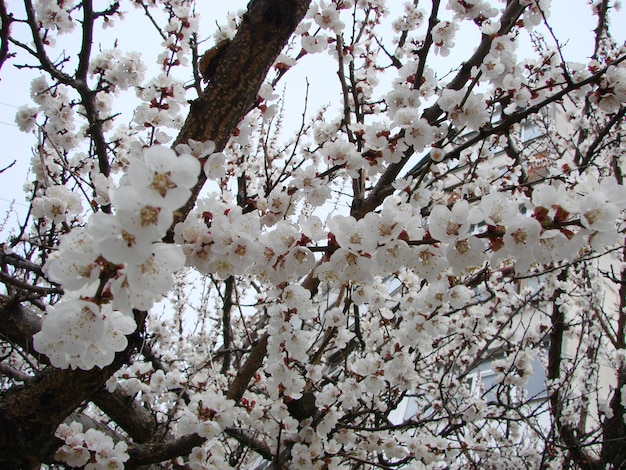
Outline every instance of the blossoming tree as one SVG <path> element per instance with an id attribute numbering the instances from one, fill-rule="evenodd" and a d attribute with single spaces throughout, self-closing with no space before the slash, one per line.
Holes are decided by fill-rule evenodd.
<path id="1" fill-rule="evenodd" d="M 34 136 L 31 171 L 25 190 L 30 209 L 3 243 L 0 306 L 0 461 L 3 468 L 75 467 L 96 468 L 340 468 L 626 468 L 626 271 L 624 267 L 624 119 L 626 96 L 626 50 L 612 39 L 609 26 L 614 1 L 589 1 L 597 22 L 591 56 L 585 63 L 572 62 L 550 26 L 550 0 L 387 2 L 383 0 L 251 0 L 246 9 L 221 20 L 215 33 L 196 12 L 202 5 L 189 0 L 80 1 L 76 0 L 0 1 L 0 64 L 3 74 L 32 73 L 31 101 L 17 112 L 16 125 Z M 309 80 L 335 80 L 334 105 L 312 113 L 304 96 L 294 103 L 281 96 L 282 83 L 323 55 L 335 65 L 311 68 Z M 108 44 L 99 35 L 132 28 L 138 16 L 162 38 L 153 56 L 119 40 Z M 443 69 L 441 65 L 469 37 L 477 41 L 462 60 Z M 534 394 L 527 385 L 531 377 L 541 377 L 542 389 Z M 489 382 L 480 377 L 485 363 L 494 374 Z M 148 63 L 157 62 L 159 71 L 147 77 Z M 125 23 L 125 11 L 134 11 L 133 24 Z M 520 53 L 520 43 L 532 44 L 531 51 Z M 12 178 L 9 166 L 0 177 Z"/>

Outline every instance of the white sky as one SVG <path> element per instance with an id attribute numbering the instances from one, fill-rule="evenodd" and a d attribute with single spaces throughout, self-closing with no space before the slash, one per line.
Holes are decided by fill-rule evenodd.
<path id="1" fill-rule="evenodd" d="M 34 136 L 21 133 L 14 124 L 14 116 L 18 107 L 29 102 L 29 91 L 30 83 L 29 72 L 14 70 L 13 61 L 7 61 L 0 73 L 0 140 L 3 144 L 0 153 L 0 169 L 14 160 L 18 161 L 14 168 L 0 175 L 0 223 L 10 207 L 11 201 L 15 200 L 14 209 L 24 214 L 27 207 L 21 188 L 26 179 Z M 322 105 L 339 100 L 328 89 L 338 85 L 334 69 L 327 69 L 334 66 L 332 60 L 325 54 L 305 58 L 301 64 L 287 74 L 286 78 L 279 87 L 286 86 L 287 104 L 293 107 L 288 112 L 292 112 L 293 120 L 300 122 L 307 76 L 310 85 L 308 114 L 312 116 Z M 553 12 L 550 19 L 557 37 L 568 45 L 564 48 L 566 60 L 585 62 L 593 49 L 592 31 L 595 27 L 595 21 L 586 0 L 552 0 Z M 140 17 L 122 27 L 97 32 L 103 35 L 96 47 L 111 48 L 115 37 L 119 38 L 120 48 L 141 51 L 149 67 L 159 51 L 160 39 Z M 224 23 L 227 12 L 246 7 L 248 0 L 231 0 L 227 2 L 215 0 L 198 1 L 203 11 L 200 31 L 208 35 L 215 30 L 216 22 Z M 478 32 L 459 34 L 455 41 L 457 45 L 450 57 L 439 62 L 441 73 L 470 55 L 478 41 Z M 615 39 L 623 44 L 626 37 L 626 11 L 619 11 L 611 17 Z M 123 3 L 123 9 L 128 12 L 129 19 L 140 13 L 131 6 Z M 403 2 L 396 0 L 388 3 L 400 9 Z M 21 4 L 19 0 L 9 0 L 9 6 Z M 96 1 L 96 9 L 110 2 Z M 214 42 L 208 40 L 207 48 Z M 154 70 L 159 71 L 153 62 Z M 325 70 L 321 75 L 318 70 Z"/>

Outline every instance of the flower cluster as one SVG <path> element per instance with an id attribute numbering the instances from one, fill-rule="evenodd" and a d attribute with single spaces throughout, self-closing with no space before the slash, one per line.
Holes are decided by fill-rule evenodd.
<path id="1" fill-rule="evenodd" d="M 41 331 L 34 336 L 37 350 L 48 355 L 54 365 L 61 367 L 78 367 L 88 370 L 95 365 L 102 367 L 110 363 L 115 353 L 126 348 L 126 335 L 132 333 L 136 327 L 133 317 L 133 309 L 147 310 L 173 287 L 173 274 L 185 264 L 185 257 L 180 247 L 159 242 L 165 235 L 173 220 L 173 212 L 186 202 L 200 170 L 200 164 L 196 158 L 188 154 L 177 156 L 172 150 L 155 145 L 145 150 L 143 158 L 131 161 L 125 183 L 112 191 L 111 200 L 116 213 L 110 214 L 98 212 L 90 217 L 85 228 L 76 228 L 62 238 L 58 250 L 51 255 L 44 268 L 49 279 L 62 284 L 67 291 L 63 299 L 47 311 Z"/>
<path id="2" fill-rule="evenodd" d="M 72 96 L 70 87 L 60 84 L 51 86 L 43 75 L 31 81 L 31 98 L 39 107 L 35 108 L 29 107 L 21 108 L 16 117 L 16 123 L 25 131 L 32 130 L 36 123 L 37 115 L 41 114 L 47 117 L 41 128 L 51 140 L 52 147 L 56 152 L 74 150 L 81 140 L 81 136 L 76 131 L 76 113 L 72 104 Z M 33 167 L 41 166 L 44 162 L 48 163 L 47 158 L 44 159 L 39 155 L 33 158 Z M 40 181 L 46 181 L 48 176 L 42 173 Z M 53 167 L 59 163 L 50 163 Z"/>
<path id="3" fill-rule="evenodd" d="M 609 66 L 607 73 L 603 78 L 600 88 L 592 95 L 592 100 L 598 103 L 599 107 L 608 113 L 614 113 L 618 112 L 620 108 L 626 100 L 626 67 L 621 64 L 618 66 Z"/>
<path id="4" fill-rule="evenodd" d="M 35 9 L 38 19 L 44 28 L 56 31 L 60 34 L 71 32 L 75 26 L 75 22 L 71 15 L 71 13 L 75 6 L 75 0 L 65 0 L 61 2 L 52 2 L 41 0 L 36 3 Z"/>
<path id="5" fill-rule="evenodd" d="M 308 359 L 307 349 L 313 334 L 302 327 L 303 323 L 308 323 L 316 314 L 312 307 L 308 291 L 299 286 L 289 286 L 285 291 L 283 297 L 284 303 L 270 310 L 271 317 L 268 328 L 268 351 L 271 356 L 288 358 L 288 360 L 276 362 L 268 365 L 267 372 L 270 376 L 268 380 L 269 388 L 273 391 L 271 396 L 276 399 L 279 392 L 291 398 L 301 398 L 305 383 L 298 366 L 302 367 L 306 366 Z"/>
<path id="6" fill-rule="evenodd" d="M 92 77 L 97 78 L 99 87 L 102 87 L 103 91 L 110 92 L 116 92 L 119 90 L 125 90 L 142 83 L 146 68 L 144 64 L 141 60 L 141 55 L 137 52 L 129 52 L 124 54 L 118 49 L 104 50 L 94 57 L 90 65 L 90 73 Z"/>
<path id="7" fill-rule="evenodd" d="M 114 443 L 111 437 L 95 429 L 89 429 L 83 433 L 83 426 L 79 423 L 73 421 L 70 425 L 61 424 L 54 435 L 65 443 L 54 454 L 55 459 L 76 468 L 80 467 L 89 470 L 120 470 L 126 468 L 124 464 L 129 458 L 127 451 L 128 445 L 124 442 Z"/>
<path id="8" fill-rule="evenodd" d="M 282 200 L 278 197 L 269 199 L 266 209 L 266 215 L 263 219 L 255 212 L 244 213 L 240 207 L 227 200 L 222 200 L 214 194 L 209 197 L 198 201 L 197 209 L 192 212 L 183 223 L 176 226 L 175 233 L 175 241 L 181 245 L 187 257 L 187 262 L 203 273 L 211 273 L 222 279 L 234 274 L 252 273 L 271 283 L 276 284 L 305 275 L 315 266 L 315 260 L 313 253 L 305 244 L 312 239 L 301 234 L 297 226 L 285 221 L 275 221 L 276 214 L 281 213 Z M 308 224 L 311 230 L 307 230 L 312 237 L 320 236 L 311 224 L 315 219 Z M 262 231 L 264 221 L 266 227 L 274 225 L 272 230 Z"/>
<path id="9" fill-rule="evenodd" d="M 134 122 L 141 128 L 151 128 L 158 129 L 156 143 L 166 144 L 170 139 L 162 129 L 167 128 L 179 129 L 184 121 L 181 112 L 182 108 L 188 104 L 183 82 L 165 74 L 161 74 L 142 86 L 137 88 L 137 95 L 143 102 L 135 109 Z"/>
<path id="10" fill-rule="evenodd" d="M 454 39 L 455 35 L 458 29 L 458 25 L 449 21 L 439 21 L 432 30 L 433 41 L 436 47 L 435 52 L 444 57 L 448 56 L 451 48 L 455 46 Z"/>
<path id="11" fill-rule="evenodd" d="M 340 19 L 338 7 L 338 3 L 332 2 L 328 4 L 324 1 L 320 1 L 319 4 L 312 3 L 311 7 L 308 13 L 313 19 L 318 26 L 324 29 L 328 29 L 338 33 L 344 29 L 345 25 Z"/>
<path id="12" fill-rule="evenodd" d="M 66 223 L 72 226 L 72 219 L 78 219 L 83 210 L 82 204 L 79 197 L 65 186 L 59 185 L 55 185 L 46 189 L 44 193 L 33 200 L 33 215 L 41 219 L 45 219 L 50 222 L 55 224 Z"/>
<path id="13" fill-rule="evenodd" d="M 489 120 L 489 116 L 483 94 L 475 94 L 466 90 L 460 90 L 444 89 L 438 102 L 441 109 L 447 112 L 449 118 L 454 125 L 460 127 L 466 126 L 472 130 L 477 130 Z"/>
<path id="14" fill-rule="evenodd" d="M 168 4 L 165 7 L 169 14 L 169 20 L 164 29 L 167 34 L 167 38 L 162 43 L 163 51 L 157 60 L 163 67 L 165 71 L 169 70 L 171 67 L 188 64 L 191 53 L 192 36 L 198 32 L 198 18 L 193 13 L 190 2 L 176 2 L 176 4 Z"/>
<path id="15" fill-rule="evenodd" d="M 193 411 L 193 413 L 185 414 L 179 422 L 179 432 L 186 434 L 196 433 L 203 437 L 210 439 L 220 434 L 223 430 L 232 425 L 237 415 L 237 411 L 234 406 L 234 401 L 226 399 L 223 394 L 216 391 L 208 391 L 194 394 L 187 409 Z"/>
<path id="16" fill-rule="evenodd" d="M 457 20 L 468 19 L 473 20 L 479 18 L 483 20 L 497 15 L 497 9 L 493 7 L 490 3 L 480 0 L 473 0 L 469 1 L 461 0 L 449 0 L 447 8 L 453 11 Z"/>
<path id="17" fill-rule="evenodd" d="M 431 282 L 445 275 L 445 266 L 451 267 L 456 275 L 481 266 L 488 261 L 494 267 L 504 260 L 514 260 L 517 272 L 525 272 L 534 264 L 547 265 L 573 258 L 586 241 L 598 252 L 617 241 L 615 221 L 621 211 L 626 209 L 625 189 L 613 180 L 605 180 L 592 190 L 568 191 L 548 185 L 539 186 L 532 201 L 528 200 L 521 206 L 501 193 L 494 192 L 483 197 L 477 206 L 471 208 L 466 200 L 460 200 L 450 207 L 441 204 L 433 206 L 428 219 L 423 219 L 417 212 L 409 213 L 398 210 L 399 206 L 386 204 L 380 214 L 370 214 L 358 221 L 351 217 L 336 216 L 328 219 L 328 227 L 332 235 L 332 246 L 336 246 L 329 260 L 316 268 L 316 275 L 322 280 L 333 283 L 349 280 L 361 283 L 371 281 L 373 273 L 381 274 L 398 272 L 401 268 L 408 268 Z M 416 228 L 422 227 L 429 232 Z"/>
<path id="18" fill-rule="evenodd" d="M 132 317 L 113 310 L 110 305 L 100 305 L 81 299 L 65 299 L 55 305 L 48 307 L 46 316 L 41 329 L 34 337 L 33 343 L 36 350 L 47 355 L 52 365 L 59 368 L 76 367 L 86 370 L 91 369 L 96 366 L 101 368 L 109 364 L 113 361 L 116 352 L 123 350 L 128 345 L 126 336 L 136 330 L 136 323 Z"/>

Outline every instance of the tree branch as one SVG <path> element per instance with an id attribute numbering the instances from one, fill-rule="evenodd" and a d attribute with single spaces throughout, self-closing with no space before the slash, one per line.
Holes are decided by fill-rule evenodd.
<path id="1" fill-rule="evenodd" d="M 86 83 L 90 57 L 93 40 L 93 25 L 95 18 L 93 8 L 92 0 L 83 0 L 81 4 L 83 11 L 82 36 L 81 49 L 78 55 L 79 63 L 75 74 L 76 78 L 85 82 Z"/>
<path id="2" fill-rule="evenodd" d="M 64 84 L 71 85 L 73 78 L 69 75 L 57 69 L 48 56 L 45 49 L 40 33 L 39 25 L 36 18 L 35 11 L 32 0 L 24 0 L 24 4 L 27 15 L 27 21 L 30 28 L 35 48 L 32 52 L 39 61 L 43 70 L 50 74 L 55 79 Z"/>
<path id="3" fill-rule="evenodd" d="M 613 416 L 605 418 L 602 423 L 603 441 L 601 456 L 603 463 L 608 464 L 613 464 L 614 468 L 626 468 L 626 454 L 623 447 L 626 443 L 626 425 L 624 418 L 626 411 L 622 401 L 623 391 L 626 386 L 626 367 L 622 364 L 617 371 L 617 383 L 610 401 L 610 406 L 613 412 Z M 619 288 L 619 299 L 618 316 L 616 336 L 617 342 L 616 349 L 622 349 L 626 348 L 626 268 L 621 271 L 621 282 Z M 622 251 L 622 259 L 626 259 L 626 245 Z M 617 175 L 619 183 L 623 183 L 621 172 Z"/>
<path id="4" fill-rule="evenodd" d="M 0 0 L 0 20 L 1 24 L 0 33 L 0 70 L 9 56 L 8 49 L 9 43 L 10 27 L 13 20 L 12 16 L 7 11 L 6 6 L 4 0 Z"/>
<path id="5" fill-rule="evenodd" d="M 433 0 L 431 14 L 430 14 L 427 33 L 422 46 L 418 53 L 418 68 L 413 83 L 413 87 L 417 89 L 421 88 L 423 75 L 426 65 L 428 54 L 433 43 L 432 30 L 438 21 L 437 17 L 440 5 L 440 0 Z"/>
<path id="6" fill-rule="evenodd" d="M 216 151 L 222 151 L 240 121 L 256 102 L 258 91 L 274 61 L 284 47 L 308 9 L 311 0 L 252 0 L 235 37 L 225 49 L 216 67 L 215 73 L 202 95 L 192 104 L 188 117 L 172 147 L 187 142 L 191 139 L 203 142 L 211 139 L 215 144 Z M 185 219 L 194 206 L 199 193 L 206 180 L 206 176 L 202 173 L 192 191 L 192 195 L 188 201 L 176 214 L 165 241 L 173 241 L 173 227 L 179 222 Z"/>
<path id="7" fill-rule="evenodd" d="M 126 465 L 127 469 L 135 468 L 140 465 L 146 465 L 160 462 L 184 455 L 190 454 L 194 447 L 201 446 L 207 439 L 196 434 L 191 434 L 163 442 L 140 444 L 130 446 L 128 451 L 130 458 Z M 264 443 L 253 437 L 250 433 L 238 428 L 227 428 L 224 432 L 235 439 L 239 442 L 260 455 L 267 460 L 272 460 L 273 456 L 272 452 Z"/>
<path id="8" fill-rule="evenodd" d="M 196 434 L 189 434 L 176 439 L 164 441 L 131 445 L 128 450 L 130 458 L 126 464 L 126 468 L 135 468 L 140 465 L 145 465 L 171 459 L 181 455 L 188 455 L 194 447 L 201 446 L 207 439 Z"/>
<path id="9" fill-rule="evenodd" d="M 580 468 L 590 470 L 599 470 L 603 468 L 598 461 L 591 458 L 584 450 L 572 427 L 561 423 L 563 403 L 560 387 L 550 391 L 549 402 L 556 435 L 566 446 L 572 459 Z M 565 292 L 558 288 L 553 294 L 551 320 L 552 328 L 549 335 L 549 343 L 547 373 L 547 380 L 557 384 L 561 376 L 561 362 L 563 358 L 563 344 L 566 327 L 565 315 L 558 301 L 559 296 Z M 565 282 L 567 278 L 567 269 L 558 276 L 559 281 Z"/>
<path id="10" fill-rule="evenodd" d="M 128 354 L 133 350 L 135 345 L 131 343 L 124 354 L 118 354 L 115 361 L 110 365 L 102 369 L 96 368 L 87 371 L 81 370 L 61 370 L 48 366 L 36 380 L 21 387 L 15 387 L 0 395 L 0 426 L 4 431 L 4 439 L 0 443 L 0 462 L 13 461 L 17 458 L 28 465 L 46 460 L 54 450 L 53 436 L 56 429 L 72 412 L 87 400 L 97 390 L 103 386 L 106 381 L 127 359 Z"/>
<path id="11" fill-rule="evenodd" d="M 596 29 L 594 30 L 595 34 L 595 38 L 594 51 L 592 56 L 592 60 L 597 58 L 601 48 L 602 40 L 605 36 L 608 36 L 607 23 L 607 18 L 609 7 L 609 0 L 603 0 L 600 4 L 593 7 L 596 9 L 598 16 L 598 23 Z"/>
<path id="12" fill-rule="evenodd" d="M 225 289 L 223 298 L 222 317 L 222 324 L 223 346 L 225 351 L 221 371 L 225 375 L 230 367 L 230 360 L 231 358 L 230 349 L 232 345 L 233 337 L 231 321 L 231 313 L 233 305 L 233 297 L 235 280 L 233 276 L 229 276 L 225 282 Z"/>
<path id="13" fill-rule="evenodd" d="M 249 383 L 252 379 L 254 375 L 261 366 L 267 352 L 267 343 L 269 334 L 265 333 L 257 342 L 253 347 L 246 361 L 240 369 L 229 389 L 226 397 L 237 402 L 242 398 Z"/>
<path id="14" fill-rule="evenodd" d="M 76 409 L 91 398 L 94 393 L 101 388 L 109 377 L 126 362 L 142 340 L 139 332 L 129 336 L 128 346 L 123 352 L 116 354 L 114 361 L 107 367 L 88 370 L 62 370 L 49 366 L 44 369 L 35 380 L 29 382 L 23 386 L 15 387 L 0 393 L 0 429 L 4 430 L 0 437 L 0 463 L 15 465 L 17 461 L 20 466 L 27 468 L 47 459 L 54 450 L 55 442 L 53 435 L 57 427 Z M 15 341 L 32 349 L 32 336 L 40 327 L 39 317 L 33 318 L 31 313 L 12 300 L 2 296 L 0 300 L 0 332 L 11 341 Z M 143 318 L 136 314 L 136 321 L 139 326 L 138 331 L 143 331 Z"/>
<path id="15" fill-rule="evenodd" d="M 494 126 L 482 128 L 475 136 L 464 141 L 464 143 L 456 147 L 444 156 L 443 161 L 459 156 L 463 150 L 470 148 L 490 136 L 502 133 L 515 124 L 538 112 L 547 106 L 560 100 L 570 93 L 586 85 L 599 82 L 605 74 L 609 67 L 618 65 L 626 59 L 626 54 L 586 79 L 582 81 L 567 86 L 558 92 L 537 103 L 536 104 L 518 112 L 510 115 L 505 119 L 499 122 Z M 428 155 L 407 172 L 407 176 L 416 176 L 430 161 L 430 157 Z M 611 120 L 605 129 L 607 133 L 613 125 L 618 123 Z"/>
<path id="16" fill-rule="evenodd" d="M 606 125 L 598 134 L 594 140 L 589 147 L 586 153 L 579 166 L 582 168 L 584 168 L 590 164 L 594 157 L 594 153 L 600 145 L 604 139 L 608 136 L 613 128 L 622 121 L 626 112 L 626 107 L 622 107 L 609 121 Z"/>
<path id="17" fill-rule="evenodd" d="M 91 401 L 95 404 L 130 436 L 135 442 L 140 443 L 146 442 L 153 438 L 157 427 L 157 423 L 153 414 L 147 409 L 142 406 L 132 397 L 125 394 L 121 389 L 117 388 L 114 392 L 110 393 L 105 388 L 101 388 L 91 395 Z"/>
<path id="18" fill-rule="evenodd" d="M 4 362 L 0 362 L 0 374 L 11 378 L 17 381 L 26 382 L 34 378 L 33 377 L 10 366 Z"/>
<path id="19" fill-rule="evenodd" d="M 33 348 L 32 340 L 32 336 L 36 333 L 41 330 L 41 319 L 34 311 L 22 305 L 15 299 L 0 295 L 0 338 L 4 339 L 18 346 L 28 353 L 33 355 L 39 359 L 38 355 Z"/>
<path id="20" fill-rule="evenodd" d="M 448 89 L 459 90 L 467 83 L 471 76 L 471 69 L 480 65 L 489 51 L 494 38 L 507 34 L 513 27 L 527 6 L 521 6 L 518 0 L 514 0 L 509 3 L 500 20 L 501 27 L 496 36 L 483 35 L 480 44 L 468 61 L 464 62 L 459 71 L 446 87 Z M 357 219 L 360 219 L 380 205 L 386 197 L 394 191 L 392 184 L 414 153 L 414 149 L 411 145 L 405 152 L 401 162 L 390 164 L 368 196 L 361 204 L 351 206 L 351 215 Z M 437 103 L 425 110 L 421 117 L 427 120 L 432 126 L 443 112 Z"/>

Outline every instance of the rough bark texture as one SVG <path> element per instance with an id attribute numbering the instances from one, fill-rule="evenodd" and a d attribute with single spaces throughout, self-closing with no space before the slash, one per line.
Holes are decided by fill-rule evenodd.
<path id="1" fill-rule="evenodd" d="M 93 369 L 89 371 L 77 370 L 61 370 L 48 366 L 35 381 L 19 388 L 14 388 L 0 400 L 0 427 L 2 431 L 0 446 L 0 467 L 5 468 L 30 468 L 47 459 L 58 444 L 54 438 L 54 431 L 73 411 L 87 401 L 92 393 L 102 387 L 105 381 L 125 362 L 122 354 L 113 364 L 103 369 Z"/>
<path id="2" fill-rule="evenodd" d="M 155 437 L 153 433 L 157 426 L 156 420 L 153 414 L 139 404 L 134 398 L 120 391 L 116 391 L 112 393 L 103 388 L 95 392 L 91 399 L 97 406 L 120 426 L 134 441 L 139 443 L 146 442 Z"/>
<path id="3" fill-rule="evenodd" d="M 125 351 L 118 354 L 112 364 L 103 369 L 95 368 L 89 371 L 77 370 L 60 370 L 48 365 L 31 381 L 3 392 L 0 396 L 0 468 L 38 468 L 39 463 L 48 459 L 58 444 L 54 436 L 54 432 L 58 426 L 79 407 L 90 400 L 95 391 L 101 389 L 108 378 L 127 361 L 142 339 L 139 333 L 129 336 L 129 344 Z M 32 335 L 40 329 L 40 320 L 35 313 L 3 296 L 0 299 L 0 334 L 17 346 L 25 350 L 32 347 Z M 143 315 L 139 314 L 135 318 L 139 326 L 143 324 Z"/>
<path id="4" fill-rule="evenodd" d="M 306 13 L 311 0 L 258 0 L 250 3 L 237 34 L 221 53 L 210 81 L 202 95 L 193 103 L 188 117 L 174 145 L 187 142 L 191 139 L 203 142 L 211 139 L 215 144 L 217 151 L 221 151 L 241 120 L 256 103 L 258 91 L 273 63 Z M 184 219 L 193 207 L 196 198 L 207 178 L 202 174 L 192 190 L 193 196 L 179 211 L 172 226 Z M 168 239 L 172 238 L 171 230 Z"/>
<path id="5" fill-rule="evenodd" d="M 48 366 L 30 382 L 3 392 L 0 396 L 0 468 L 38 468 L 40 462 L 49 460 L 57 445 L 54 432 L 58 425 L 75 411 L 89 401 L 93 401 L 136 441 L 147 443 L 131 451 L 131 464 L 156 462 L 179 455 L 175 449 L 187 449 L 204 441 L 196 435 L 188 436 L 184 442 L 177 441 L 164 446 L 163 442 L 148 443 L 152 439 L 163 437 L 155 434 L 157 428 L 153 416 L 142 408 L 138 409 L 122 394 L 105 392 L 102 384 L 127 361 L 140 343 L 141 334 L 131 336 L 128 349 L 117 356 L 113 364 L 103 369 L 83 370 L 61 370 Z M 256 103 L 258 91 L 272 65 L 308 9 L 310 0 L 252 0 L 237 34 L 220 57 L 211 80 L 200 97 L 192 104 L 189 115 L 175 143 L 185 143 L 191 139 L 201 141 L 214 140 L 217 150 L 222 150 L 243 117 Z M 0 300 L 0 336 L 26 351 L 32 351 L 32 335 L 40 329 L 41 321 L 38 315 L 3 296 Z M 174 224 L 184 219 L 195 204 L 195 200 L 205 181 L 201 175 L 188 202 L 177 214 Z M 239 383 L 252 376 L 239 377 L 233 388 L 239 394 Z M 243 435 L 241 442 L 252 438 Z M 166 238 L 172 240 L 171 231 Z M 258 369 L 257 360 L 252 361 Z"/>

